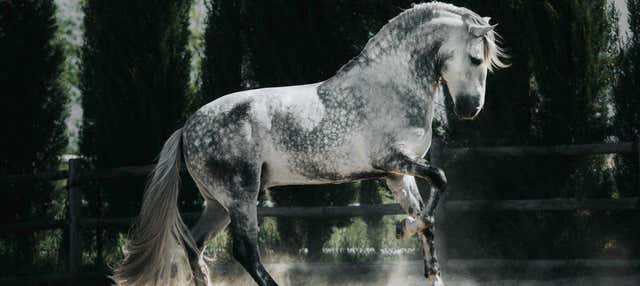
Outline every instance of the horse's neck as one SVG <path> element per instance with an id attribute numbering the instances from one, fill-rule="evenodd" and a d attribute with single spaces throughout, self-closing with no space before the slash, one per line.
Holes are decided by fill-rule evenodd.
<path id="1" fill-rule="evenodd" d="M 428 121 L 423 123 L 430 128 L 433 111 L 433 100 L 436 90 L 436 84 L 426 84 L 417 82 L 409 67 L 408 58 L 400 55 L 395 58 L 385 58 L 374 61 L 363 60 L 356 58 L 352 60 L 333 77 L 326 81 L 320 86 L 321 96 L 330 97 L 338 97 L 345 98 L 344 94 L 348 93 L 348 97 L 359 97 L 368 102 L 389 102 L 389 100 L 396 100 L 394 106 L 404 106 L 402 112 L 419 109 L 423 120 Z"/>

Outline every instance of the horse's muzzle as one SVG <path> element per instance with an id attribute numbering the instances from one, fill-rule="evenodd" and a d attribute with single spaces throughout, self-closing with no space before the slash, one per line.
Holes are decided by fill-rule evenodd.
<path id="1" fill-rule="evenodd" d="M 457 116 L 462 119 L 469 120 L 474 119 L 480 111 L 482 106 L 480 100 L 478 96 L 462 95 L 454 102 L 455 106 L 454 110 Z"/>

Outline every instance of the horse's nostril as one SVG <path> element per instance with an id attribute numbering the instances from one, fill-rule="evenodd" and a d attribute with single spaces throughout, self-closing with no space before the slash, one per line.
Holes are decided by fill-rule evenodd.
<path id="1" fill-rule="evenodd" d="M 463 95 L 458 98 L 455 103 L 455 113 L 460 117 L 465 119 L 472 118 L 479 113 L 480 107 L 480 102 L 479 97 L 471 96 L 467 95 Z"/>

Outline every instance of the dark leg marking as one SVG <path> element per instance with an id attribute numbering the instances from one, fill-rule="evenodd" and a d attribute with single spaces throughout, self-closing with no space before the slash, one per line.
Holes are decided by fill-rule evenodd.
<path id="1" fill-rule="evenodd" d="M 429 278 L 430 276 L 432 277 L 436 275 L 440 275 L 440 269 L 439 264 L 437 258 L 435 247 L 435 241 L 433 231 L 433 227 L 431 228 L 427 228 L 422 231 L 422 235 L 426 241 L 426 245 L 423 247 L 428 247 L 429 255 L 424 257 L 425 267 L 425 277 Z M 425 252 L 427 251 L 425 248 Z"/>
<path id="2" fill-rule="evenodd" d="M 442 194 L 446 192 L 447 180 L 444 172 L 439 168 L 428 163 L 423 159 L 413 160 L 401 153 L 396 153 L 388 157 L 379 168 L 386 171 L 419 177 L 428 180 L 432 185 L 430 197 L 425 208 L 420 210 L 422 215 L 432 221 L 435 210 Z"/>
<path id="3" fill-rule="evenodd" d="M 437 208 L 442 197 L 446 194 L 445 190 L 441 190 L 441 189 L 435 186 L 432 186 L 431 189 L 430 195 L 426 205 L 424 213 L 429 217 L 433 218 L 435 214 L 436 208 Z"/>
<path id="4" fill-rule="evenodd" d="M 423 159 L 414 160 L 403 154 L 399 153 L 395 153 L 383 161 L 377 168 L 388 172 L 419 177 L 429 181 L 429 182 L 442 191 L 446 191 L 447 180 L 443 171 L 439 168 L 428 163 Z"/>
<path id="5" fill-rule="evenodd" d="M 250 202 L 247 206 L 231 209 L 231 222 L 230 226 L 233 242 L 233 256 L 245 269 L 259 286 L 277 286 L 277 284 L 264 267 L 260 260 L 260 256 L 257 241 L 257 233 L 258 229 L 257 224 L 256 207 L 255 202 Z M 241 209 L 249 210 L 245 212 Z"/>
<path id="6" fill-rule="evenodd" d="M 445 174 L 441 169 L 429 164 L 424 160 L 413 160 L 402 154 L 396 153 L 384 161 L 380 169 L 393 173 L 419 177 L 428 180 L 432 186 L 430 196 L 425 207 L 420 202 L 420 218 L 426 226 L 419 233 L 423 246 L 424 254 L 425 276 L 433 285 L 442 285 L 441 277 L 439 265 L 437 259 L 433 232 L 434 228 L 434 218 L 435 210 L 442 194 L 446 189 L 447 180 Z M 400 227 L 396 230 L 399 234 Z M 401 228 L 406 230 L 406 227 Z"/>

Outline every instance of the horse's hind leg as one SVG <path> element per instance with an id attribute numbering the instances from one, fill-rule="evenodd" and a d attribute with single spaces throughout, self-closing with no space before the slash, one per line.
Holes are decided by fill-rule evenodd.
<path id="1" fill-rule="evenodd" d="M 243 202 L 236 205 L 234 209 L 230 210 L 231 220 L 230 228 L 233 241 L 233 256 L 245 269 L 252 277 L 257 284 L 261 286 L 277 286 L 277 284 L 266 270 L 261 261 L 257 242 L 258 238 L 257 211 L 257 207 L 255 202 Z"/>
<path id="2" fill-rule="evenodd" d="M 230 217 L 230 229 L 233 242 L 232 252 L 234 257 L 245 269 L 259 286 L 277 286 L 277 284 L 266 270 L 261 262 L 258 245 L 258 232 L 257 201 L 260 185 L 260 171 L 252 172 L 245 171 L 241 174 L 233 175 L 234 180 L 229 180 L 225 182 L 231 197 L 231 203 L 227 207 Z"/>
<path id="3" fill-rule="evenodd" d="M 202 251 L 204 251 L 204 247 L 207 241 L 212 238 L 229 224 L 230 220 L 228 212 L 223 208 L 217 200 L 212 199 L 206 201 L 204 210 L 196 224 L 191 228 L 191 233 L 198 247 Z"/>
<path id="4" fill-rule="evenodd" d="M 189 251 L 188 254 L 189 261 L 194 278 L 194 282 L 196 286 L 209 285 L 209 277 L 208 268 L 205 263 L 204 259 L 205 243 L 223 229 L 229 224 L 229 216 L 226 210 L 214 199 L 207 199 L 202 213 L 196 224 L 191 229 L 191 234 L 195 241 L 198 249 L 197 251 Z M 202 193 L 203 189 L 199 187 Z"/>

